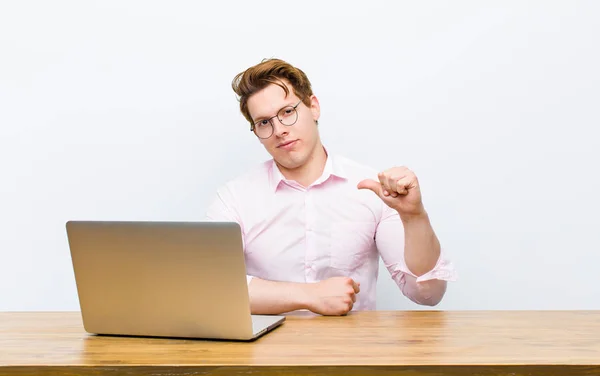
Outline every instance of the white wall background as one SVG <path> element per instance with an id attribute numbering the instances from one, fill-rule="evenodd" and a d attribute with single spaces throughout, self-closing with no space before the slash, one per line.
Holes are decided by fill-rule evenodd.
<path id="1" fill-rule="evenodd" d="M 406 164 L 420 176 L 426 205 L 441 240 L 460 272 L 460 281 L 451 284 L 446 298 L 436 309 L 600 309 L 600 72 L 600 2 L 452 1 L 418 2 L 376 1 L 223 1 L 206 3 L 193 1 L 12 1 L 0 2 L 0 310 L 75 310 L 79 309 L 64 226 L 68 219 L 200 220 L 216 187 L 268 157 L 239 113 L 230 84 L 234 75 L 265 57 L 280 57 L 302 68 L 311 79 L 322 106 L 321 130 L 325 145 L 353 159 L 380 169 Z M 379 309 L 419 309 L 401 296 L 384 268 L 380 276 Z"/>

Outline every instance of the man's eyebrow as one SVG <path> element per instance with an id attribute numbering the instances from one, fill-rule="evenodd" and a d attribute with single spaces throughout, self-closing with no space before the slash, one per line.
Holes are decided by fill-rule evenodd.
<path id="1" fill-rule="evenodd" d="M 258 116 L 254 118 L 254 122 L 256 122 L 267 118 L 267 116 L 265 115 L 262 115 Z"/>
<path id="2" fill-rule="evenodd" d="M 286 107 L 291 107 L 295 105 L 297 103 L 294 101 L 290 102 L 292 103 L 285 104 L 280 107 L 274 115 L 261 115 L 254 118 L 253 121 L 255 122 L 276 116 L 278 112 L 282 109 Z"/>

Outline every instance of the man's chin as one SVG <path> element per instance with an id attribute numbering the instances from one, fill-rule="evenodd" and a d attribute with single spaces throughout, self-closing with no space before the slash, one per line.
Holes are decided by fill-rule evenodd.
<path id="1" fill-rule="evenodd" d="M 291 170 L 296 169 L 302 166 L 305 162 L 305 161 L 300 158 L 299 157 L 295 158 L 293 156 L 289 156 L 286 158 L 274 158 L 276 163 L 280 166 L 288 170 Z"/>

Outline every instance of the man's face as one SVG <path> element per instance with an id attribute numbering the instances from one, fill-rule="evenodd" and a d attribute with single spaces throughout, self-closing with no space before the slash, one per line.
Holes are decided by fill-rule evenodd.
<path id="1" fill-rule="evenodd" d="M 279 165 L 287 169 L 294 169 L 302 166 L 309 160 L 316 148 L 320 143 L 316 121 L 319 117 L 319 106 L 317 98 L 313 95 L 310 99 L 312 105 L 308 108 L 295 94 L 291 86 L 284 81 L 289 90 L 287 98 L 283 89 L 275 84 L 270 85 L 250 97 L 247 103 L 249 112 L 255 124 L 260 121 L 271 119 L 273 126 L 273 134 L 267 139 L 259 139 L 267 151 Z M 293 125 L 289 126 L 283 124 L 276 115 L 280 114 L 283 123 L 287 123 L 286 115 L 291 109 L 280 111 L 287 106 L 296 106 L 297 120 Z M 254 127 L 270 128 L 271 124 L 267 121 Z"/>

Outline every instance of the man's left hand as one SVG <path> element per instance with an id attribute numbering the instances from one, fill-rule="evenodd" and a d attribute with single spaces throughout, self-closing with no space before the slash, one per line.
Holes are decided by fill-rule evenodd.
<path id="1" fill-rule="evenodd" d="M 418 180 L 415 174 L 409 169 L 405 167 L 394 167 L 378 174 L 379 182 L 371 179 L 362 180 L 357 187 L 359 189 L 369 189 L 375 193 L 390 207 L 394 209 L 398 212 L 402 219 L 407 219 L 411 217 L 418 216 L 425 214 Z"/>

